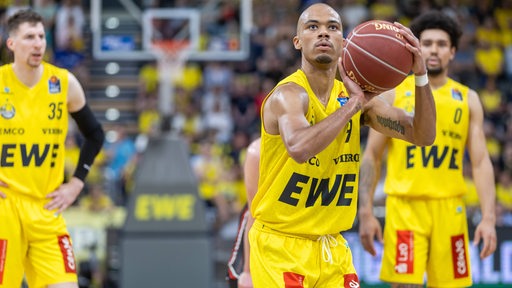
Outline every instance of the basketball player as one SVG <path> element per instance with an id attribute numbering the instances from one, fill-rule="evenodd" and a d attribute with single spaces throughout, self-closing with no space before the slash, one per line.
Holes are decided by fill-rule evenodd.
<path id="1" fill-rule="evenodd" d="M 482 219 L 475 232 L 474 244 L 484 241 L 479 257 L 484 258 L 492 254 L 496 247 L 495 214 L 495 188 L 493 170 L 487 149 L 483 128 L 483 111 L 477 93 L 467 87 L 448 78 L 448 67 L 455 54 L 461 31 L 455 20 L 439 11 L 432 11 L 421 15 L 411 23 L 411 29 L 420 41 L 421 53 L 428 70 L 428 80 L 434 95 L 437 114 L 437 135 L 434 144 L 428 147 L 419 147 L 374 131 L 370 131 L 361 166 L 360 201 L 360 237 L 365 250 L 376 256 L 374 238 L 382 240 L 381 226 L 372 212 L 374 190 L 379 179 L 383 153 L 387 147 L 387 172 L 384 189 L 387 194 L 384 239 L 384 251 L 380 276 L 383 281 L 394 283 L 394 287 L 423 287 L 425 271 L 427 275 L 427 287 L 460 287 L 471 286 L 472 282 L 468 249 L 468 233 L 466 213 L 462 196 L 467 192 L 462 172 L 465 150 L 469 153 L 474 180 L 480 198 Z M 383 96 L 396 106 L 412 113 L 417 111 L 418 99 L 414 85 L 414 77 L 409 77 L 394 90 L 386 92 Z"/>
<path id="2" fill-rule="evenodd" d="M 407 48 L 414 55 L 413 72 L 417 76 L 418 84 L 415 89 L 417 107 L 414 115 L 392 106 L 373 94 L 363 92 L 357 84 L 349 79 L 341 64 L 340 58 L 343 45 L 343 32 L 339 14 L 327 4 L 318 3 L 310 6 L 301 14 L 297 24 L 297 34 L 293 39 L 294 47 L 301 51 L 301 67 L 276 85 L 263 102 L 262 111 L 261 151 L 258 189 L 251 205 L 251 213 L 255 219 L 249 234 L 250 250 L 250 270 L 254 287 L 358 287 L 359 283 L 348 244 L 339 232 L 352 228 L 356 213 L 358 193 L 360 144 L 360 125 L 368 125 L 387 135 L 409 141 L 417 145 L 431 145 L 435 138 L 435 124 L 436 114 L 431 90 L 427 83 L 426 68 L 420 53 L 418 40 L 409 29 L 397 23 L 400 33 L 408 40 Z M 335 79 L 337 68 L 344 83 Z"/>
<path id="3" fill-rule="evenodd" d="M 252 288 L 253 286 L 250 271 L 249 258 L 249 241 L 247 235 L 247 233 L 250 229 L 254 220 L 248 208 L 251 204 L 253 198 L 256 193 L 258 185 L 260 150 L 261 137 L 251 142 L 247 149 L 244 165 L 244 180 L 247 196 L 247 204 L 241 212 L 238 232 L 235 241 L 231 256 L 228 262 L 228 275 L 230 287 L 247 288 Z"/>
<path id="4" fill-rule="evenodd" d="M 8 38 L 5 42 L 14 55 L 14 62 L 0 67 L 0 171 L 0 189 L 1 193 L 0 206 L 0 287 L 20 287 L 25 273 L 29 287 L 40 287 L 59 288 L 78 287 L 75 261 L 71 240 L 61 213 L 74 202 L 84 186 L 84 180 L 96 156 L 103 144 L 104 134 L 101 126 L 86 103 L 83 89 L 76 78 L 66 70 L 58 68 L 42 61 L 46 46 L 44 25 L 41 16 L 30 10 L 22 10 L 10 17 L 7 22 Z M 64 184 L 64 144 L 68 128 L 68 111 L 76 122 L 85 139 L 81 150 L 77 168 L 70 181 Z"/>

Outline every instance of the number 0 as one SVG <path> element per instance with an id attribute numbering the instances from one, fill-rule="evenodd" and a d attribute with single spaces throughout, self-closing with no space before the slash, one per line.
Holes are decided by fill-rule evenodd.
<path id="1" fill-rule="evenodd" d="M 461 120 L 462 114 L 462 110 L 461 108 L 457 108 L 455 111 L 454 119 L 454 123 L 459 124 Z"/>

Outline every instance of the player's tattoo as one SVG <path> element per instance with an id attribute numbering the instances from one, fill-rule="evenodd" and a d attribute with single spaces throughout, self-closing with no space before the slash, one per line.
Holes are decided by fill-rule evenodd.
<path id="1" fill-rule="evenodd" d="M 384 118 L 380 116 L 377 115 L 377 122 L 383 126 L 384 127 L 397 132 L 403 135 L 405 134 L 405 127 L 397 120 L 393 120 L 389 118 Z"/>
<path id="2" fill-rule="evenodd" d="M 371 193 L 374 180 L 376 177 L 375 167 L 368 161 L 362 161 L 360 168 L 360 177 L 359 192 L 359 196 L 360 206 L 363 206 L 372 201 L 372 197 Z"/>

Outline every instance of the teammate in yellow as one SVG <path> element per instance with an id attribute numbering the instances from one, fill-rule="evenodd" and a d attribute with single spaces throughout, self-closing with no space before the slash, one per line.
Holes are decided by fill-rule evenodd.
<path id="1" fill-rule="evenodd" d="M 455 20 L 439 11 L 432 11 L 419 16 L 411 24 L 411 30 L 419 38 L 422 55 L 428 70 L 428 80 L 434 94 L 437 117 L 437 135 L 433 146 L 419 147 L 371 130 L 361 165 L 360 200 L 359 218 L 360 222 L 360 237 L 365 250 L 376 256 L 374 239 L 382 240 L 381 226 L 372 212 L 374 190 L 379 179 L 383 153 L 387 149 L 387 172 L 384 189 L 387 194 L 384 239 L 384 251 L 380 276 L 383 281 L 394 283 L 393 287 L 423 287 L 425 271 L 427 275 L 428 287 L 463 287 L 472 285 L 468 247 L 468 233 L 466 213 L 462 196 L 467 192 L 463 174 L 463 164 L 466 147 L 471 161 L 472 173 L 481 203 L 482 220 L 475 230 L 474 245 L 484 240 L 480 256 L 484 258 L 492 254 L 496 247 L 495 214 L 495 188 L 493 170 L 486 147 L 483 125 L 483 111 L 477 93 L 467 87 L 448 78 L 448 67 L 455 54 L 461 31 Z M 409 77 L 395 89 L 381 95 L 396 106 L 411 113 L 418 112 L 418 101 L 414 86 L 414 77 Z"/>
<path id="2" fill-rule="evenodd" d="M 96 156 L 103 144 L 104 134 L 101 126 L 86 103 L 83 89 L 76 78 L 68 71 L 43 62 L 46 47 L 45 32 L 41 16 L 29 10 L 22 10 L 9 18 L 7 22 L 8 38 L 6 42 L 7 46 L 14 54 L 14 62 L 0 67 L 0 237 L 0 287 L 12 288 L 20 287 L 25 273 L 29 287 L 65 288 L 78 287 L 75 261 L 71 240 L 61 213 L 74 202 L 84 186 L 84 180 Z M 85 137 L 76 170 L 70 181 L 64 184 L 65 140 L 68 129 L 68 111 Z"/>
<path id="3" fill-rule="evenodd" d="M 265 99 L 262 108 L 261 152 L 258 188 L 251 205 L 251 212 L 255 220 L 249 233 L 250 251 L 250 271 L 255 288 L 278 287 L 357 287 L 359 283 L 348 244 L 339 232 L 352 228 L 356 213 L 358 193 L 360 145 L 360 125 L 368 125 L 390 136 L 406 140 L 418 145 L 431 145 L 435 138 L 435 124 L 436 114 L 431 90 L 427 84 L 426 67 L 420 52 L 418 40 L 409 29 L 398 23 L 399 32 L 408 42 L 407 47 L 414 55 L 413 73 L 418 76 L 418 84 L 415 90 L 417 104 L 414 116 L 392 106 L 373 94 L 363 92 L 359 86 L 348 77 L 342 67 L 340 58 L 344 40 L 340 15 L 331 7 L 322 3 L 310 5 L 301 15 L 297 25 L 297 34 L 293 39 L 293 45 L 302 53 L 301 68 L 278 83 Z M 338 68 L 344 83 L 335 79 Z"/>

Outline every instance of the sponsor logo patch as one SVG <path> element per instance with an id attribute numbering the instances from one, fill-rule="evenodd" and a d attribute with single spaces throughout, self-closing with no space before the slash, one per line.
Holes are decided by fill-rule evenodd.
<path id="1" fill-rule="evenodd" d="M 283 275 L 285 284 L 285 288 L 303 288 L 304 286 L 304 275 L 296 274 L 298 273 L 288 272 L 284 272 Z"/>
<path id="2" fill-rule="evenodd" d="M 0 115 L 5 119 L 10 119 L 14 117 L 16 113 L 16 110 L 13 104 L 8 101 L 10 100 L 6 99 L 5 103 L 3 103 L 0 107 Z"/>
<path id="3" fill-rule="evenodd" d="M 357 274 L 345 274 L 344 277 L 344 288 L 359 288 L 360 286 L 360 285 Z"/>
<path id="4" fill-rule="evenodd" d="M 456 235 L 451 237 L 452 262 L 453 266 L 454 277 L 455 279 L 469 277 L 468 261 L 466 251 L 465 243 L 463 234 L 459 234 L 461 235 Z"/>
<path id="5" fill-rule="evenodd" d="M 453 88 L 451 92 L 452 92 L 452 98 L 459 101 L 462 101 L 462 93 L 457 89 Z"/>
<path id="6" fill-rule="evenodd" d="M 414 239 L 412 231 L 404 231 L 398 230 L 397 233 L 396 259 L 395 272 L 399 274 L 412 274 L 414 271 L 414 260 L 413 256 L 414 248 L 413 241 Z"/>
<path id="7" fill-rule="evenodd" d="M 7 240 L 3 239 L 0 239 L 0 285 L 3 284 L 3 279 L 5 268 L 6 256 L 7 244 Z"/>
<path id="8" fill-rule="evenodd" d="M 60 235 L 62 236 L 58 236 L 58 241 L 63 258 L 64 266 L 66 273 L 76 273 L 76 264 L 73 249 L 69 235 Z"/>
<path id="9" fill-rule="evenodd" d="M 55 76 L 51 76 L 48 82 L 49 86 L 49 93 L 52 94 L 56 94 L 61 92 L 61 88 L 60 79 Z"/>

